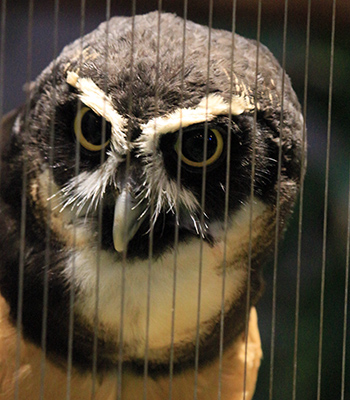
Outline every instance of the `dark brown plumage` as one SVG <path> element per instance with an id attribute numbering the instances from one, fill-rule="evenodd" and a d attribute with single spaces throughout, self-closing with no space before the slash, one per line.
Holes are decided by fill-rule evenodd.
<path id="1" fill-rule="evenodd" d="M 143 373 L 146 354 L 148 372 L 156 381 L 169 374 L 172 348 L 174 374 L 186 374 L 194 368 L 196 356 L 197 318 L 199 314 L 199 364 L 201 370 L 217 362 L 221 335 L 221 310 L 225 311 L 224 349 L 229 352 L 244 332 L 248 292 L 251 306 L 255 305 L 261 293 L 261 266 L 274 247 L 277 201 L 279 205 L 278 232 L 282 233 L 295 201 L 301 176 L 302 133 L 303 121 L 298 101 L 286 75 L 282 99 L 283 71 L 268 49 L 260 45 L 257 87 L 255 87 L 257 43 L 236 35 L 232 54 L 232 33 L 212 29 L 208 58 L 208 28 L 186 21 L 186 41 L 183 47 L 183 20 L 171 14 L 162 14 L 158 39 L 158 12 L 135 17 L 134 31 L 132 18 L 117 17 L 65 48 L 57 59 L 43 71 L 31 87 L 29 108 L 21 109 L 4 123 L 0 212 L 1 248 L 0 290 L 8 305 L 11 322 L 17 320 L 22 195 L 23 163 L 27 165 L 22 327 L 25 339 L 39 346 L 42 340 L 43 296 L 47 281 L 48 296 L 46 345 L 49 359 L 65 367 L 68 353 L 71 296 L 74 295 L 73 366 L 82 373 L 90 373 L 95 365 L 100 376 L 117 373 L 121 353 L 124 368 L 135 376 Z M 198 315 L 198 286 L 201 282 L 200 311 Z M 222 300 L 223 276 L 225 280 L 224 304 Z M 174 275 L 176 279 L 176 295 L 173 299 Z M 97 355 L 94 359 L 94 337 L 97 344 Z M 254 188 L 251 192 L 252 170 L 254 174 Z"/>

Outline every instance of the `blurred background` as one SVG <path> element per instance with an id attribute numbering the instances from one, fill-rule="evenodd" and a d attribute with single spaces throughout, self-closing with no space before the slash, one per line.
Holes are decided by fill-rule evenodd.
<path id="1" fill-rule="evenodd" d="M 264 351 L 264 358 L 259 376 L 255 400 L 278 399 L 328 400 L 350 400 L 350 329 L 348 317 L 344 399 L 341 397 L 345 284 L 348 217 L 349 167 L 350 142 L 349 137 L 350 115 L 350 2 L 343 0 L 336 1 L 333 90 L 331 100 L 331 120 L 328 119 L 330 98 L 329 94 L 333 0 L 288 0 L 287 14 L 286 69 L 303 106 L 304 104 L 308 5 L 311 11 L 308 85 L 307 92 L 308 164 L 303 205 L 300 275 L 300 298 L 295 397 L 293 397 L 293 382 L 295 339 L 299 208 L 295 213 L 279 253 L 276 274 L 276 314 L 274 335 L 272 335 L 273 283 L 273 263 L 265 266 L 266 292 L 258 307 L 259 319 Z M 32 27 L 28 26 L 31 13 L 28 0 L 1 0 L 1 36 L 2 50 L 0 66 L 0 116 L 26 101 L 22 85 L 36 77 L 64 45 L 79 37 L 81 30 L 81 0 L 62 0 L 58 1 L 57 47 L 54 43 L 55 0 L 34 1 L 32 11 Z M 261 41 L 270 48 L 281 63 L 283 53 L 283 30 L 286 2 L 282 0 L 263 0 L 261 11 Z M 236 32 L 251 38 L 257 37 L 258 0 L 237 0 L 236 19 Z M 86 0 L 84 33 L 89 32 L 106 18 L 106 2 Z M 213 27 L 232 30 L 232 0 L 215 0 L 213 10 Z M 209 24 L 209 0 L 188 0 L 188 18 L 203 24 Z M 328 127 L 330 134 L 329 161 L 329 200 L 327 210 L 327 234 L 324 248 L 323 243 L 327 141 Z M 319 343 L 322 276 L 324 266 L 323 340 L 320 388 L 318 392 Z M 111 0 L 111 15 L 132 15 L 132 0 Z M 183 15 L 184 0 L 163 0 L 161 9 Z M 136 14 L 158 9 L 159 1 L 140 1 L 136 2 Z M 276 339 L 272 342 L 274 357 L 271 361 L 271 336 Z"/>

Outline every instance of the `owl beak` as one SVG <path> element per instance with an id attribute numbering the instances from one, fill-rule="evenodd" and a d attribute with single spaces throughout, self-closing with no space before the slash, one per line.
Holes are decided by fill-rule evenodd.
<path id="1" fill-rule="evenodd" d="M 113 239 L 115 250 L 120 253 L 126 250 L 128 243 L 134 236 L 148 215 L 146 202 L 139 202 L 135 197 L 129 188 L 124 188 L 118 196 L 116 200 L 114 212 L 113 233 Z"/>

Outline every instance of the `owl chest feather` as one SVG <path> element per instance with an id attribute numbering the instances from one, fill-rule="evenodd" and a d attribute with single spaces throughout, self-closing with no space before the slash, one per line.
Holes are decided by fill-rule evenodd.
<path id="1" fill-rule="evenodd" d="M 220 241 L 214 246 L 195 238 L 186 243 L 180 243 L 176 250 L 170 250 L 156 260 L 149 259 L 143 260 L 121 261 L 111 252 L 92 248 L 82 247 L 71 253 L 64 270 L 65 279 L 72 281 L 72 274 L 78 288 L 74 307 L 77 317 L 92 331 L 97 327 L 101 339 L 112 344 L 110 349 L 114 347 L 114 353 L 111 357 L 116 363 L 122 342 L 124 361 L 144 360 L 146 354 L 150 361 L 156 364 L 168 364 L 171 348 L 175 348 L 175 359 L 181 359 L 185 349 L 194 347 L 198 337 L 204 344 L 218 328 L 222 312 L 227 316 L 241 310 L 242 293 L 246 292 L 248 271 L 247 264 L 247 245 L 249 236 L 249 207 L 245 207 L 237 216 L 236 221 L 227 232 L 227 242 Z M 227 332 L 228 340 L 232 340 L 241 328 L 238 320 L 231 332 Z M 259 219 L 266 209 L 262 203 L 255 206 L 255 218 Z M 193 358 L 189 355 L 186 361 Z"/>

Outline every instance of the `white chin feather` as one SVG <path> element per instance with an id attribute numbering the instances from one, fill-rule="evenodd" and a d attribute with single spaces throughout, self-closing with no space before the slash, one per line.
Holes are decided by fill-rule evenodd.
<path id="1" fill-rule="evenodd" d="M 95 318 L 96 308 L 96 296 L 98 292 L 98 319 L 103 329 L 113 340 L 118 341 L 120 329 L 123 329 L 123 342 L 129 352 L 125 357 L 143 357 L 145 353 L 147 335 L 148 339 L 149 358 L 161 356 L 162 352 L 170 347 L 172 335 L 172 320 L 174 311 L 174 343 L 195 342 L 198 314 L 200 319 L 200 333 L 209 333 L 212 327 L 208 322 L 220 313 L 222 306 L 224 251 L 227 259 L 224 300 L 226 310 L 237 299 L 245 286 L 247 267 L 246 262 L 242 263 L 240 253 L 244 244 L 240 240 L 249 234 L 250 208 L 248 204 L 239 211 L 227 233 L 227 246 L 221 240 L 213 248 L 204 242 L 201 250 L 200 239 L 195 237 L 189 242 L 179 244 L 175 262 L 175 254 L 173 250 L 167 252 L 158 260 L 137 260 L 123 264 L 114 252 L 102 250 L 98 253 L 95 248 L 82 247 L 73 252 L 64 272 L 67 280 L 71 280 L 72 272 L 79 289 L 75 304 L 75 312 L 92 325 Z M 263 214 L 265 207 L 261 202 L 254 202 L 253 219 Z M 175 299 L 174 303 L 174 276 L 176 276 Z M 216 233 L 219 237 L 224 235 L 222 231 Z M 95 289 L 99 281 L 98 291 Z M 198 302 L 200 297 L 200 313 Z"/>

